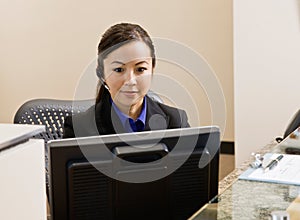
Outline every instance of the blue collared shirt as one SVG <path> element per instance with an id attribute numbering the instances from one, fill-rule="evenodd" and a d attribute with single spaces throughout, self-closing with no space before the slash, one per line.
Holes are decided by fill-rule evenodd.
<path id="1" fill-rule="evenodd" d="M 120 111 L 120 110 L 115 104 L 111 99 L 112 106 L 120 119 L 121 122 L 126 132 L 134 132 L 143 131 L 145 127 L 146 118 L 146 114 L 147 104 L 146 99 L 144 98 L 141 112 L 138 118 L 135 120 L 131 118 L 127 115 Z"/>

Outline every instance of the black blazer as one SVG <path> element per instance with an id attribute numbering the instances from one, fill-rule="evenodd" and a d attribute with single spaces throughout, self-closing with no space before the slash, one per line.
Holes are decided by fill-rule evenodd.
<path id="1" fill-rule="evenodd" d="M 87 111 L 71 116 L 65 118 L 63 136 L 63 138 L 68 138 L 90 136 L 102 135 L 119 133 L 123 133 L 125 132 L 122 124 L 118 116 L 114 110 L 111 106 L 109 99 L 109 93 L 105 92 L 100 102 L 93 106 L 88 109 Z M 146 96 L 147 102 L 147 111 L 145 127 L 144 131 L 178 128 L 190 127 L 187 116 L 186 112 L 182 110 L 159 103 Z"/>

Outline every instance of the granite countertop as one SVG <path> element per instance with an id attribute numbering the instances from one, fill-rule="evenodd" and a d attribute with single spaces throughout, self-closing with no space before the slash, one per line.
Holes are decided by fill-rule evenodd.
<path id="1" fill-rule="evenodd" d="M 254 161 L 255 157 L 249 157 L 249 159 L 243 163 L 222 180 L 219 183 L 219 194 L 190 218 L 193 220 L 230 220 L 234 219 L 243 220 L 269 220 L 272 212 L 275 211 L 285 212 L 290 209 L 295 200 L 299 198 L 300 192 L 300 186 L 253 181 L 243 180 L 238 180 L 239 175 L 243 173 L 249 167 L 250 163 Z M 255 153 L 263 155 L 268 152 L 278 153 L 279 151 L 278 143 L 274 140 L 264 147 Z M 297 214 L 296 218 L 292 218 L 290 220 L 299 219 L 299 214 Z"/>
<path id="2" fill-rule="evenodd" d="M 235 168 L 232 172 L 222 179 L 219 183 L 219 194 L 223 193 L 223 192 L 237 180 L 239 175 L 244 172 L 248 167 L 249 169 L 249 164 L 254 161 L 254 157 L 250 157 L 250 158 L 242 163 L 239 167 Z M 263 154 L 262 155 L 273 150 L 274 148 L 278 143 L 274 140 L 275 141 L 272 141 L 261 149 L 254 153 L 261 154 Z"/>

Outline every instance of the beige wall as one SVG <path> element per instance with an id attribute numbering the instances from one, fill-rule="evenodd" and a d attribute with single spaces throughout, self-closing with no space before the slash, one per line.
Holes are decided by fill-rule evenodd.
<path id="1" fill-rule="evenodd" d="M 69 0 L 63 1 L 37 1 L 31 0 L 25 1 L 17 0 L 13 1 L 3 0 L 0 3 L 0 42 L 1 46 L 0 55 L 0 97 L 1 105 L 0 122 L 12 122 L 14 114 L 20 105 L 29 99 L 46 97 L 50 98 L 67 99 L 73 98 L 75 89 L 82 74 L 91 61 L 95 58 L 97 45 L 101 35 L 111 24 L 123 21 L 139 23 L 149 32 L 152 37 L 159 37 L 168 38 L 183 43 L 202 55 L 209 63 L 217 75 L 223 88 L 227 106 L 227 125 L 224 135 L 223 140 L 233 141 L 233 100 L 232 47 L 232 0 L 194 0 L 186 1 L 174 0 L 160 1 L 156 0 L 144 2 L 136 0 L 124 1 L 73 1 Z M 209 108 L 203 107 L 202 116 L 209 118 Z M 197 105 L 202 107 L 201 99 L 197 99 Z M 203 120 L 203 125 L 207 124 L 210 120 Z M 191 120 L 191 125 L 197 125 L 195 121 Z M 181 106 L 188 110 L 189 106 Z M 199 96 L 195 90 L 194 96 Z M 193 115 L 188 116 L 193 119 Z"/>
<path id="2" fill-rule="evenodd" d="M 254 152 L 272 141 L 278 136 L 282 136 L 287 125 L 293 114 L 299 109 L 300 105 L 299 101 L 300 97 L 299 89 L 300 73 L 299 59 L 300 55 L 300 0 L 288 0 L 284 1 L 278 0 L 243 0 L 245 1 L 234 0 L 234 78 L 235 100 L 235 129 L 236 165 L 240 164 Z"/>

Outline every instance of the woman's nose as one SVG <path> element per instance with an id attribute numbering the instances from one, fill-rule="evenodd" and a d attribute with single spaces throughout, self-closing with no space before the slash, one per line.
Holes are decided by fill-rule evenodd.
<path id="1" fill-rule="evenodd" d="M 128 70 L 127 74 L 126 75 L 126 80 L 125 84 L 128 85 L 135 85 L 136 83 L 136 76 L 133 69 L 132 70 Z"/>

